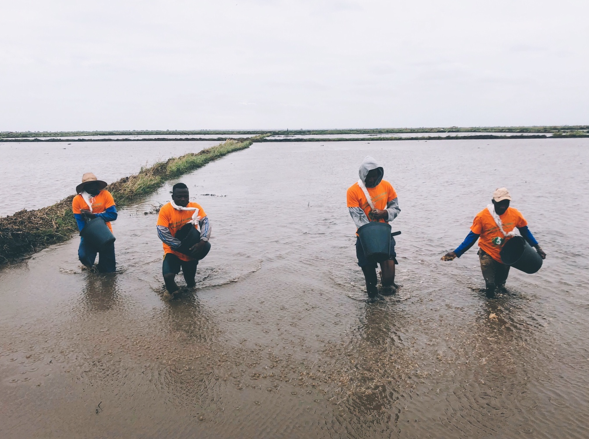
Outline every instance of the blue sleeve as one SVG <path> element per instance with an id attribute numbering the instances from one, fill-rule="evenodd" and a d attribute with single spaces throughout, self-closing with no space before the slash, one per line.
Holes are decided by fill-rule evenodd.
<path id="1" fill-rule="evenodd" d="M 537 246 L 538 244 L 537 240 L 536 240 L 527 226 L 525 226 L 518 229 L 522 237 L 532 246 Z"/>
<path id="2" fill-rule="evenodd" d="M 478 239 L 480 235 L 476 234 L 475 233 L 471 231 L 467 236 L 460 246 L 454 250 L 454 253 L 459 257 L 474 245 Z"/>
<path id="3" fill-rule="evenodd" d="M 82 215 L 80 214 L 74 214 L 75 219 L 80 232 L 81 232 L 85 225 L 85 222 Z"/>
<path id="4" fill-rule="evenodd" d="M 105 222 L 109 222 L 117 220 L 118 214 L 115 206 L 112 206 L 108 208 L 102 213 L 98 214 L 96 214 L 96 217 L 98 217 L 102 218 Z"/>

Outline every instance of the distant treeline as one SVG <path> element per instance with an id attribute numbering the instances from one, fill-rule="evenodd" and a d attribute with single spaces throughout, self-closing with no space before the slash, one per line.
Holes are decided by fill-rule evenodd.
<path id="1" fill-rule="evenodd" d="M 463 132 L 498 133 L 552 133 L 556 135 L 572 134 L 586 136 L 589 132 L 589 125 L 566 125 L 564 126 L 525 126 L 503 127 L 439 127 L 429 128 L 425 127 L 419 128 L 387 128 L 365 129 L 352 129 L 292 130 L 288 129 L 284 130 L 156 130 L 92 131 L 67 131 L 51 132 L 47 131 L 39 132 L 32 131 L 22 132 L 0 132 L 0 138 L 31 138 L 54 137 L 116 136 L 133 136 L 146 135 L 150 136 L 165 135 L 220 135 L 219 140 L 224 135 L 253 135 L 268 134 L 273 136 L 286 135 L 310 135 L 371 134 L 420 133 L 459 133 Z M 153 140 L 170 140 L 165 138 L 154 138 Z M 172 139 L 175 140 L 196 140 L 192 139 Z M 139 139 L 120 139 L 126 141 Z"/>

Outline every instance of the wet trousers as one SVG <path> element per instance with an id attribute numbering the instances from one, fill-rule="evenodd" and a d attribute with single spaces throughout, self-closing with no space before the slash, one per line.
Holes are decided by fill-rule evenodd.
<path id="1" fill-rule="evenodd" d="M 164 258 L 162 269 L 165 284 L 168 292 L 172 293 L 178 290 L 179 288 L 175 282 L 175 277 L 181 269 L 188 288 L 195 286 L 195 278 L 197 270 L 198 262 L 206 256 L 210 250 L 211 246 L 208 242 L 202 248 L 200 252 L 195 259 L 188 261 L 183 261 L 177 256 L 171 253 L 167 253 Z"/>
<path id="2" fill-rule="evenodd" d="M 510 267 L 507 265 L 500 263 L 495 260 L 481 249 L 478 252 L 479 256 L 482 274 L 485 280 L 487 291 L 493 292 L 498 287 L 503 287 L 505 284 L 509 273 Z"/>
<path id="3" fill-rule="evenodd" d="M 172 253 L 167 253 L 164 258 L 162 269 L 165 285 L 168 292 L 172 293 L 179 289 L 174 279 L 177 274 L 182 270 L 187 286 L 192 287 L 195 285 L 195 278 L 198 264 L 198 260 L 184 261 L 182 260 Z"/>
<path id="4" fill-rule="evenodd" d="M 85 242 L 84 238 L 81 239 L 78 251 L 78 256 L 81 263 L 85 266 L 89 268 L 93 266 L 95 262 L 97 254 L 99 254 L 99 261 L 97 265 L 98 271 L 104 273 L 116 272 L 116 264 L 114 243 L 111 244 L 104 248 L 99 252 Z"/>
<path id="5" fill-rule="evenodd" d="M 378 294 L 377 285 L 378 280 L 376 272 L 377 264 L 374 262 L 370 262 L 366 257 L 359 238 L 357 238 L 355 246 L 356 246 L 356 255 L 358 260 L 358 264 L 362 270 L 365 278 L 366 286 L 369 297 L 374 297 Z M 396 241 L 391 236 L 391 241 L 389 249 L 389 260 L 394 260 L 396 265 L 397 264 L 395 247 Z"/>

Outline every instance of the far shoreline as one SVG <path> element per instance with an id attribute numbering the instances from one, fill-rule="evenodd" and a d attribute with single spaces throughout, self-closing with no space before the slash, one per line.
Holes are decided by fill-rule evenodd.
<path id="1" fill-rule="evenodd" d="M 267 143 L 318 142 L 349 142 L 412 141 L 447 140 L 494 140 L 507 139 L 511 140 L 516 139 L 552 139 L 575 138 L 589 138 L 589 133 L 564 134 L 560 135 L 556 133 L 544 134 L 514 134 L 510 135 L 488 135 L 484 134 L 476 135 L 423 136 L 405 137 L 363 137 L 345 138 L 341 137 L 303 138 L 276 138 L 272 139 L 266 138 L 260 139 L 256 139 L 256 143 Z M 108 142 L 151 142 L 155 141 L 160 142 L 201 142 L 205 141 L 218 142 L 222 142 L 230 139 L 225 137 L 211 138 L 163 138 L 159 137 L 153 138 L 106 138 L 54 138 L 46 139 L 38 138 L 0 139 L 0 143 L 49 143 Z M 247 141 L 253 137 L 242 137 L 244 138 L 233 137 L 229 140 L 241 141 Z"/>
<path id="2" fill-rule="evenodd" d="M 260 130 L 113 130 L 77 131 L 0 131 L 0 143 L 41 142 L 132 142 L 155 141 L 160 142 L 179 141 L 183 142 L 218 141 L 226 141 L 229 135 L 232 140 L 245 141 L 258 136 L 257 142 L 322 142 L 367 141 L 464 140 L 527 139 L 556 138 L 580 138 L 589 137 L 589 125 L 546 125 L 536 126 L 436 127 L 404 128 L 358 128 L 336 129 L 304 129 L 292 130 L 286 129 Z M 259 139 L 260 134 L 265 137 Z"/>

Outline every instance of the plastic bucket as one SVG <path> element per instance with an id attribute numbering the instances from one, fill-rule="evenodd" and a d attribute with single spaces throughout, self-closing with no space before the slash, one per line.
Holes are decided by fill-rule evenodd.
<path id="1" fill-rule="evenodd" d="M 113 243 L 116 239 L 102 218 L 97 217 L 87 222 L 80 234 L 88 244 L 90 246 L 98 251 L 102 250 L 105 246 Z"/>
<path id="2" fill-rule="evenodd" d="M 176 233 L 175 238 L 179 239 L 182 243 L 180 247 L 176 251 L 180 252 L 187 255 L 190 253 L 189 249 L 194 245 L 200 241 L 200 232 L 195 228 L 193 224 L 190 223 L 186 224 Z"/>
<path id="3" fill-rule="evenodd" d="M 541 268 L 543 261 L 537 251 L 530 246 L 523 237 L 515 236 L 506 242 L 500 252 L 501 261 L 505 264 L 511 266 L 524 272 L 530 274 L 536 273 Z"/>
<path id="4" fill-rule="evenodd" d="M 372 262 L 381 262 L 388 259 L 391 239 L 391 227 L 388 223 L 376 222 L 371 222 L 362 226 L 358 229 L 358 233 L 361 244 L 367 259 Z"/>

